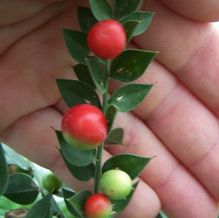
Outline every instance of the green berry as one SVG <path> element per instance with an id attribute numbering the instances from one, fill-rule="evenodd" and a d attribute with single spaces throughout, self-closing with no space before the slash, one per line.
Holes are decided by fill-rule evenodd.
<path id="1" fill-rule="evenodd" d="M 46 189 L 49 193 L 53 193 L 57 192 L 60 188 L 62 184 L 62 183 L 54 174 L 50 173 L 48 174 L 47 175 L 43 177 L 42 184 L 44 189 Z"/>
<path id="2" fill-rule="evenodd" d="M 104 193 L 106 195 L 112 200 L 118 200 L 125 199 L 130 193 L 132 189 L 132 181 L 129 175 L 125 172 L 121 170 L 117 169 L 112 169 L 114 170 L 109 170 L 105 172 L 102 176 L 100 180 L 100 185 L 101 189 Z"/>

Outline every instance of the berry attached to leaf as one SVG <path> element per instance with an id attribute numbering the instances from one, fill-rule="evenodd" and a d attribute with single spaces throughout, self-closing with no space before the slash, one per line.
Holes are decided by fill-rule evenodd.
<path id="1" fill-rule="evenodd" d="M 54 174 L 50 173 L 46 175 L 45 175 L 42 180 L 42 184 L 43 188 L 47 190 L 50 193 L 55 193 L 59 190 L 62 185 L 62 183 Z"/>
<path id="2" fill-rule="evenodd" d="M 100 185 L 101 189 L 105 195 L 106 194 L 111 200 L 118 200 L 125 199 L 130 193 L 132 189 L 132 181 L 129 175 L 125 172 L 121 170 L 115 169 L 111 170 L 109 170 L 105 172 L 102 176 L 100 180 Z"/>
<path id="3" fill-rule="evenodd" d="M 107 122 L 105 117 L 103 113 L 100 109 L 95 106 L 88 104 L 80 104 L 73 107 L 65 113 L 62 122 L 62 128 L 63 136 L 68 143 L 76 148 L 80 150 L 90 150 L 95 149 L 99 145 L 106 139 L 107 135 Z"/>
<path id="4" fill-rule="evenodd" d="M 86 218 L 107 218 L 111 217 L 112 211 L 112 205 L 110 201 L 105 195 L 101 194 L 93 194 L 86 200 L 85 204 L 85 208 L 84 208 L 86 216 Z"/>
<path id="5" fill-rule="evenodd" d="M 104 20 L 97 23 L 92 27 L 88 33 L 87 39 L 87 43 L 90 50 L 97 56 L 103 59 L 113 59 L 116 57 L 125 49 L 126 45 L 126 33 L 124 27 L 118 21 L 111 19 L 107 19 L 109 20 Z"/>

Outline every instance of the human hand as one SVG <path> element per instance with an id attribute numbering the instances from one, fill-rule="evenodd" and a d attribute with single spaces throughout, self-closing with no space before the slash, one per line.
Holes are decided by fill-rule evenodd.
<path id="1" fill-rule="evenodd" d="M 201 1 L 188 6 L 189 1 L 185 1 L 177 8 L 178 4 L 174 0 L 164 1 L 168 6 L 178 11 L 178 14 L 156 0 L 146 3 L 145 9 L 158 12 L 148 32 L 135 40 L 135 46 L 147 49 L 159 50 L 160 54 L 140 80 L 147 83 L 156 83 L 150 94 L 134 113 L 126 114 L 119 114 L 116 123 L 125 129 L 124 146 L 110 147 L 109 151 L 114 154 L 118 152 L 130 152 L 148 156 L 155 156 L 143 172 L 141 182 L 130 205 L 120 216 L 127 218 L 155 217 L 161 206 L 172 217 L 213 218 L 217 216 L 217 206 L 219 179 L 216 175 L 219 168 L 219 164 L 216 153 L 218 149 L 218 95 L 217 88 L 219 84 L 217 77 L 219 51 L 217 49 L 218 30 L 208 23 L 193 21 L 180 15 L 183 11 L 184 15 L 200 19 L 217 19 L 218 5 L 211 0 L 202 5 Z M 55 84 L 54 77 L 69 78 L 73 77 L 72 69 L 73 61 L 69 56 L 64 44 L 60 28 L 64 27 L 77 28 L 76 19 L 76 8 L 78 1 L 51 3 L 44 1 L 24 1 L 17 3 L 9 2 L 8 13 L 19 4 L 25 11 L 18 11 L 1 22 L 2 27 L 0 31 L 1 42 L 0 87 L 1 106 L 0 111 L 1 122 L 0 126 L 1 138 L 7 143 L 32 160 L 52 170 L 65 181 L 74 187 L 87 186 L 73 179 L 63 162 L 56 147 L 58 145 L 54 132 L 50 127 L 60 128 L 62 113 L 66 110 Z"/>

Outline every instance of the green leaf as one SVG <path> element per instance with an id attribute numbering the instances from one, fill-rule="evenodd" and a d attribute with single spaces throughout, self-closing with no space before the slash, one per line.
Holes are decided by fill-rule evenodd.
<path id="1" fill-rule="evenodd" d="M 122 142 L 124 134 L 124 130 L 121 128 L 117 128 L 112 130 L 111 130 L 106 141 L 106 144 L 122 144 Z"/>
<path id="2" fill-rule="evenodd" d="M 81 82 L 85 83 L 90 86 L 90 87 L 94 89 L 96 88 L 91 76 L 88 68 L 86 65 L 78 64 L 74 66 L 73 67 L 74 71 L 77 77 Z"/>
<path id="3" fill-rule="evenodd" d="M 139 35 L 143 33 L 147 30 L 151 23 L 153 19 L 155 13 L 153 12 L 137 11 L 139 12 L 135 12 L 121 19 L 120 22 L 123 24 L 127 22 L 128 21 L 137 20 L 139 22 L 135 29 L 133 33 L 133 36 L 135 36 Z"/>
<path id="4" fill-rule="evenodd" d="M 109 105 L 109 106 L 106 113 L 107 124 L 109 131 L 112 127 L 113 123 L 116 116 L 117 110 L 113 105 Z"/>
<path id="5" fill-rule="evenodd" d="M 12 164 L 16 165 L 20 168 L 24 170 L 29 171 L 30 169 L 30 165 L 28 161 L 29 160 L 27 160 L 22 156 L 16 152 L 8 146 L 4 144 L 3 143 L 3 148 L 5 152 L 5 156 L 7 161 L 7 164 Z"/>
<path id="6" fill-rule="evenodd" d="M 68 187 L 62 187 L 62 190 L 64 198 L 67 198 L 65 199 L 70 198 L 77 193 L 76 192 L 76 191 Z"/>
<path id="7" fill-rule="evenodd" d="M 53 212 L 51 204 L 51 198 L 52 196 L 50 195 L 45 196 L 43 199 L 42 199 L 33 205 L 33 206 L 29 211 L 26 217 L 24 218 L 52 218 L 53 216 Z"/>
<path id="8" fill-rule="evenodd" d="M 75 210 L 72 206 L 68 200 L 69 199 L 77 193 L 73 190 L 69 188 L 65 187 L 66 188 L 62 188 L 62 192 L 63 192 L 64 199 L 66 206 L 70 213 L 74 215 L 75 217 L 79 217 L 78 216 L 77 210 L 76 212 Z"/>
<path id="9" fill-rule="evenodd" d="M 61 148 L 60 150 L 62 154 L 68 162 L 75 166 L 81 167 L 90 165 L 90 164 L 94 162 L 95 158 L 95 150 L 83 151 L 81 151 L 68 144 L 63 137 L 61 131 L 56 131 L 56 134 L 60 144 Z"/>
<path id="10" fill-rule="evenodd" d="M 128 43 L 132 38 L 134 34 L 134 32 L 139 23 L 139 21 L 137 20 L 130 20 L 124 23 L 123 24 L 124 27 L 126 32 L 126 37 Z"/>
<path id="11" fill-rule="evenodd" d="M 152 87 L 152 85 L 136 84 L 129 84 L 125 86 L 114 92 L 110 100 L 110 104 L 115 106 L 120 112 L 127 112 L 132 110 L 140 104 L 144 99 L 144 98 L 148 93 Z"/>
<path id="12" fill-rule="evenodd" d="M 13 201 L 19 204 L 30 204 L 34 202 L 37 197 L 39 192 L 39 188 L 30 176 L 25 174 L 19 173 L 14 173 L 16 174 L 12 174 L 9 178 L 8 186 L 4 196 Z"/>
<path id="13" fill-rule="evenodd" d="M 90 74 L 94 83 L 97 88 L 101 93 L 105 93 L 107 90 L 106 84 L 107 76 L 107 72 L 106 63 L 99 59 L 93 56 L 88 56 L 86 60 L 87 61 L 87 65 L 90 72 Z"/>
<path id="14" fill-rule="evenodd" d="M 96 92 L 91 87 L 84 83 L 80 81 L 74 80 L 57 79 L 56 81 L 63 98 L 66 104 L 70 107 L 72 107 L 78 104 L 88 103 L 96 106 L 100 108 L 101 106 L 101 104 L 98 96 Z"/>
<path id="15" fill-rule="evenodd" d="M 96 23 L 98 22 L 97 20 L 92 13 L 91 9 L 86 7 L 79 7 L 78 10 L 78 19 L 81 30 L 85 32 L 88 32 L 91 27 Z"/>
<path id="16" fill-rule="evenodd" d="M 57 217 L 60 218 L 65 218 L 62 212 L 58 206 L 54 198 L 53 199 L 53 195 L 51 198 L 51 202 L 52 214 Z"/>
<path id="17" fill-rule="evenodd" d="M 0 144 L 0 196 L 4 193 L 7 187 L 8 183 L 8 176 L 7 163 L 5 157 L 3 148 L 1 142 Z"/>
<path id="18" fill-rule="evenodd" d="M 137 10 L 140 5 L 142 1 L 140 0 L 114 0 L 113 3 L 115 12 L 115 16 L 116 18 L 120 18 L 132 13 L 133 12 Z"/>
<path id="19" fill-rule="evenodd" d="M 125 51 L 116 58 L 112 63 L 111 71 L 111 75 L 110 75 L 112 79 L 128 82 L 135 80 L 141 76 L 145 71 L 149 64 L 155 57 L 157 54 L 157 52 L 147 51 L 134 49 L 130 49 Z"/>
<path id="20" fill-rule="evenodd" d="M 76 166 L 71 163 L 63 154 L 62 151 L 60 151 L 64 161 L 65 161 L 65 163 L 69 170 L 75 178 L 76 178 L 81 181 L 87 181 L 94 177 L 95 171 L 95 167 L 93 163 L 87 166 L 81 167 Z"/>
<path id="21" fill-rule="evenodd" d="M 96 18 L 96 19 L 100 21 L 103 20 L 112 18 L 112 11 L 111 7 L 107 1 L 105 0 L 89 0 L 89 2 L 92 12 Z"/>
<path id="22" fill-rule="evenodd" d="M 67 29 L 63 29 L 63 32 L 66 46 L 67 46 L 69 52 L 74 59 L 80 63 L 85 64 L 85 58 L 88 56 L 89 52 L 87 45 L 87 37 L 85 33 L 78 31 Z"/>
<path id="23" fill-rule="evenodd" d="M 84 205 L 89 196 L 92 194 L 91 192 L 86 190 L 82 190 L 82 191 L 76 193 L 75 195 L 68 199 L 67 200 L 75 210 L 78 214 L 80 217 L 84 217 Z"/>
<path id="24" fill-rule="evenodd" d="M 151 159 L 152 158 L 149 158 L 137 155 L 131 154 L 120 154 L 112 157 L 105 162 L 102 169 L 103 173 L 108 170 L 118 168 L 121 170 L 125 171 L 131 178 L 132 179 L 136 179 L 134 178 L 138 177 L 141 172 Z"/>
<path id="25" fill-rule="evenodd" d="M 131 192 L 127 197 L 126 199 L 116 201 L 112 201 L 113 207 L 113 212 L 114 210 L 117 214 L 118 213 L 124 210 L 128 205 L 131 200 L 134 193 L 137 187 L 138 183 L 138 182 L 134 184 L 133 187 L 133 188 Z"/>

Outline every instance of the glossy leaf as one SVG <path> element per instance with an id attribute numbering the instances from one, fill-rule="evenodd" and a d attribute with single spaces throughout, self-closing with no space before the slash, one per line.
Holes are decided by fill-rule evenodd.
<path id="1" fill-rule="evenodd" d="M 153 12 L 137 11 L 139 12 L 135 12 L 121 19 L 120 22 L 124 24 L 125 23 L 128 21 L 135 20 L 137 20 L 139 22 L 135 29 L 133 33 L 133 36 L 135 36 L 139 35 L 143 33 L 147 30 L 150 25 L 152 21 L 154 16 L 154 12 Z"/>
<path id="2" fill-rule="evenodd" d="M 121 128 L 117 128 L 112 130 L 111 130 L 106 141 L 106 144 L 122 144 L 123 137 L 124 133 L 124 130 Z"/>
<path id="3" fill-rule="evenodd" d="M 114 212 L 118 213 L 124 210 L 128 205 L 131 200 L 134 193 L 136 189 L 137 188 L 138 182 L 134 184 L 133 187 L 133 188 L 131 192 L 126 199 L 116 201 L 112 201 L 113 207 L 113 211 L 116 211 Z"/>
<path id="4" fill-rule="evenodd" d="M 90 86 L 90 87 L 94 89 L 96 88 L 92 78 L 90 74 L 89 70 L 87 66 L 82 64 L 78 64 L 74 66 L 73 67 L 74 71 L 77 77 L 80 81 L 85 83 Z"/>
<path id="5" fill-rule="evenodd" d="M 132 110 L 140 104 L 144 99 L 144 98 L 148 93 L 152 87 L 152 85 L 136 84 L 129 84 L 125 86 L 114 92 L 111 98 L 110 103 L 110 104 L 115 106 L 120 112 L 127 112 Z"/>
<path id="6" fill-rule="evenodd" d="M 84 211 L 84 205 L 89 196 L 92 194 L 91 192 L 86 190 L 81 190 L 83 191 L 78 192 L 72 197 L 68 199 L 67 200 L 75 210 L 81 218 L 84 214 L 83 209 Z"/>
<path id="7" fill-rule="evenodd" d="M 90 165 L 82 167 L 76 166 L 71 163 L 63 154 L 62 151 L 60 151 L 64 161 L 65 161 L 65 163 L 69 170 L 75 178 L 76 178 L 81 181 L 87 181 L 94 177 L 95 171 L 95 167 L 93 163 L 90 164 Z"/>
<path id="8" fill-rule="evenodd" d="M 71 163 L 72 165 L 80 167 L 87 166 L 94 162 L 95 158 L 95 150 L 83 151 L 81 151 L 68 144 L 63 137 L 61 131 L 56 131 L 56 134 L 60 144 L 61 149 L 60 150 L 62 154 L 65 158 L 67 162 Z"/>
<path id="9" fill-rule="evenodd" d="M 19 204 L 30 204 L 34 202 L 37 197 L 39 192 L 39 188 L 36 184 L 31 177 L 25 174 L 19 173 L 14 173 L 16 174 L 12 174 L 9 178 L 8 186 L 4 196 L 13 201 Z"/>
<path id="10" fill-rule="evenodd" d="M 107 71 L 105 62 L 104 62 L 97 58 L 93 56 L 90 56 L 86 58 L 87 65 L 91 76 L 93 81 L 97 88 L 101 93 L 105 93 L 107 89 L 106 86 L 107 75 Z"/>
<path id="11" fill-rule="evenodd" d="M 16 152 L 8 146 L 4 144 L 3 146 L 4 152 L 5 150 L 5 155 L 7 162 L 7 164 L 13 164 L 17 166 L 22 169 L 27 171 L 30 170 L 30 165 L 28 161 L 29 160 L 27 160 L 22 156 Z"/>
<path id="12" fill-rule="evenodd" d="M 129 42 L 133 36 L 134 34 L 134 32 L 139 23 L 139 21 L 137 20 L 131 20 L 129 21 L 128 21 L 124 23 L 123 24 L 124 27 L 126 32 L 126 36 L 127 42 Z"/>
<path id="13" fill-rule="evenodd" d="M 8 183 L 8 175 L 7 164 L 4 151 L 1 142 L 0 145 L 0 196 L 4 193 L 7 187 Z"/>
<path id="14" fill-rule="evenodd" d="M 57 79 L 56 81 L 62 96 L 66 104 L 70 107 L 74 106 L 75 105 L 85 103 L 89 103 L 96 106 L 100 108 L 100 101 L 98 96 L 96 92 L 91 87 L 84 83 L 80 81 L 75 80 Z"/>
<path id="15" fill-rule="evenodd" d="M 92 12 L 96 18 L 96 19 L 100 21 L 103 20 L 112 18 L 112 9 L 108 2 L 106 1 L 108 0 L 89 0 L 89 2 Z"/>
<path id="16" fill-rule="evenodd" d="M 65 187 L 66 188 L 62 188 L 62 192 L 63 192 L 64 199 L 66 206 L 70 213 L 74 215 L 75 217 L 79 217 L 78 216 L 77 210 L 76 212 L 73 206 L 72 206 L 68 200 L 69 199 L 77 193 L 73 190 L 69 188 Z"/>
<path id="17" fill-rule="evenodd" d="M 54 198 L 53 197 L 52 195 L 51 199 L 50 203 L 51 203 L 52 212 L 53 216 L 57 217 L 58 218 L 65 218 L 62 212 L 58 206 Z"/>
<path id="18" fill-rule="evenodd" d="M 78 19 L 81 30 L 85 32 L 88 32 L 91 27 L 92 26 L 97 22 L 98 22 L 97 20 L 92 13 L 91 9 L 86 7 L 79 7 L 78 10 Z"/>
<path id="19" fill-rule="evenodd" d="M 26 217 L 24 218 L 52 218 L 53 216 L 53 212 L 52 208 L 51 201 L 52 196 L 51 195 L 47 195 L 42 199 L 35 203 L 31 209 L 29 211 Z"/>
<path id="20" fill-rule="evenodd" d="M 155 57 L 157 54 L 157 52 L 147 51 L 134 49 L 130 49 L 125 51 L 114 60 L 112 64 L 111 71 L 111 75 L 110 75 L 112 79 L 128 82 L 135 80 L 141 76 L 145 71 L 149 64 Z"/>
<path id="21" fill-rule="evenodd" d="M 102 169 L 103 173 L 108 170 L 118 168 L 121 170 L 125 171 L 132 179 L 134 179 L 139 176 L 139 175 L 141 172 L 151 159 L 152 158 L 149 158 L 132 154 L 120 154 L 112 157 L 105 162 Z"/>
<path id="22" fill-rule="evenodd" d="M 87 37 L 85 33 L 78 31 L 67 29 L 63 29 L 63 31 L 66 47 L 67 45 L 68 50 L 71 55 L 76 61 L 80 63 L 85 64 L 85 58 L 88 56 L 89 52 L 87 45 Z"/>
<path id="23" fill-rule="evenodd" d="M 133 12 L 137 10 L 140 5 L 142 1 L 140 0 L 113 0 L 113 3 L 115 11 L 115 16 L 116 18 L 120 18 L 132 13 Z"/>

